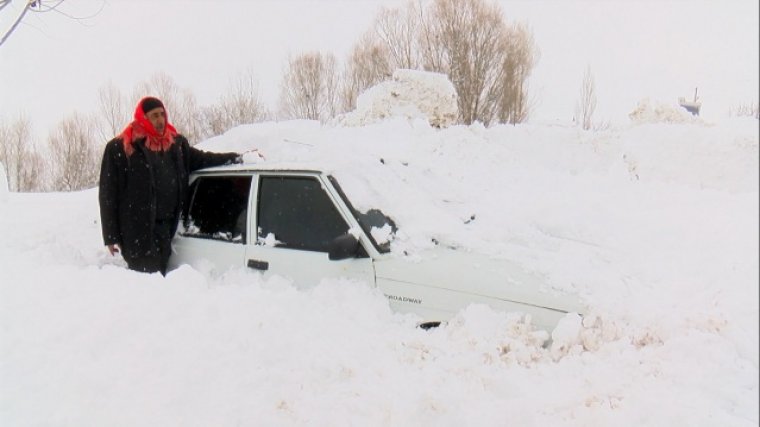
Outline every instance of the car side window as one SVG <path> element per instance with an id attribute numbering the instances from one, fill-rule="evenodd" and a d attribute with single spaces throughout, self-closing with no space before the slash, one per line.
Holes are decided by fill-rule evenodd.
<path id="1" fill-rule="evenodd" d="M 183 223 L 184 227 L 183 236 L 204 238 L 245 244 L 247 220 L 248 204 L 251 182 L 251 176 L 226 176 L 222 177 L 210 176 L 202 176 L 195 180 L 190 190 Z"/>
<path id="2" fill-rule="evenodd" d="M 256 243 L 294 249 L 327 252 L 330 242 L 339 236 L 348 232 L 349 227 L 318 180 L 312 177 L 274 177 L 266 176 L 260 178 L 257 210 L 258 238 Z"/>

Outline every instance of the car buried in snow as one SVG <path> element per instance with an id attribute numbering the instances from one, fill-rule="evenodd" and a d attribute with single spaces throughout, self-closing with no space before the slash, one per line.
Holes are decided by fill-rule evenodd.
<path id="1" fill-rule="evenodd" d="M 218 272 L 234 267 L 246 267 L 259 272 L 264 276 L 278 275 L 291 280 L 296 287 L 312 286 L 324 278 L 344 278 L 360 280 L 378 288 L 387 298 L 392 310 L 417 314 L 423 327 L 434 326 L 453 317 L 458 311 L 473 303 L 485 304 L 496 309 L 530 315 L 532 325 L 550 332 L 565 314 L 582 310 L 577 298 L 571 295 L 556 295 L 541 291 L 541 283 L 537 278 L 510 261 L 447 248 L 436 248 L 413 261 L 391 253 L 389 242 L 378 242 L 373 235 L 373 228 L 396 227 L 395 223 L 379 210 L 357 211 L 334 177 L 317 169 L 255 164 L 225 166 L 201 170 L 192 174 L 179 232 L 174 241 L 174 253 L 170 261 L 171 269 L 183 264 L 197 265 L 198 261 L 209 262 Z"/>

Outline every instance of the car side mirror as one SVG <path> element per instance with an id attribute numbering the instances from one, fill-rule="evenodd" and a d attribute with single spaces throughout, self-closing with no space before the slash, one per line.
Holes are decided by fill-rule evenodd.
<path id="1" fill-rule="evenodd" d="M 358 253 L 359 243 L 358 239 L 350 233 L 346 233 L 336 238 L 329 244 L 328 253 L 329 260 L 341 260 L 355 257 Z"/>

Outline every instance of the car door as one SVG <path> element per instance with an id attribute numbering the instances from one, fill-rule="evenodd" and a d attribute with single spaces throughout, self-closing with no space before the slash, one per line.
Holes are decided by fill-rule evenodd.
<path id="1" fill-rule="evenodd" d="M 248 174 L 215 174 L 201 175 L 194 180 L 190 188 L 185 206 L 182 224 L 173 244 L 174 253 L 169 261 L 173 267 L 183 264 L 189 264 L 202 271 L 212 271 L 220 274 L 233 267 L 239 268 L 244 265 L 246 246 L 248 241 L 247 228 L 247 215 L 251 191 L 252 175 Z"/>
<path id="2" fill-rule="evenodd" d="M 372 260 L 361 246 L 357 257 L 340 260 L 329 260 L 328 247 L 334 239 L 348 232 L 353 222 L 329 190 L 329 184 L 317 173 L 260 172 L 254 184 L 255 204 L 249 215 L 250 242 L 246 245 L 245 264 L 250 268 L 260 271 L 265 276 L 278 275 L 293 281 L 297 287 L 313 286 L 324 278 L 348 278 L 374 285 L 374 271 Z"/>

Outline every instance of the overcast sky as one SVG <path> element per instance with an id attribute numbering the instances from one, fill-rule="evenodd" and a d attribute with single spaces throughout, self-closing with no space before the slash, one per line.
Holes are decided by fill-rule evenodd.
<path id="1" fill-rule="evenodd" d="M 170 74 L 181 87 L 192 90 L 201 105 L 213 103 L 234 77 L 250 69 L 258 79 L 264 100 L 274 108 L 282 72 L 288 56 L 312 50 L 332 51 L 342 63 L 352 46 L 369 27 L 380 6 L 397 7 L 406 3 L 402 0 L 265 0 L 249 1 L 217 0 L 66 0 L 59 9 L 71 16 L 91 18 L 76 20 L 57 13 L 30 13 L 0 50 L 0 120 L 12 121 L 22 113 L 33 119 L 36 132 L 44 134 L 71 111 L 95 112 L 97 89 L 110 81 L 126 92 L 158 71 Z M 697 86 L 706 119 L 726 116 L 729 107 L 758 102 L 758 0 L 710 1 L 524 1 L 499 1 L 507 20 L 527 22 L 533 31 L 541 55 L 530 82 L 534 107 L 531 121 L 571 121 L 585 67 L 590 66 L 595 77 L 598 96 L 596 119 L 622 123 L 642 98 L 675 105 L 679 96 L 692 97 Z M 4 31 L 19 9 L 13 4 L 0 12 L 0 31 Z"/>

